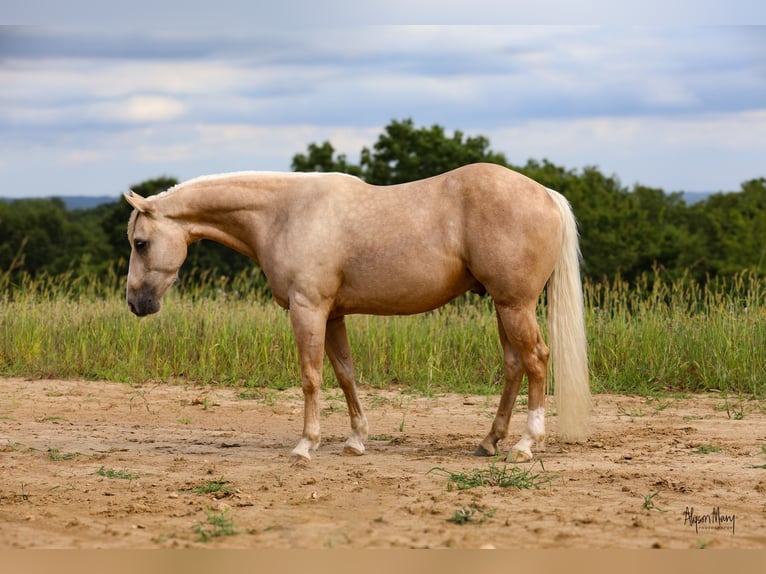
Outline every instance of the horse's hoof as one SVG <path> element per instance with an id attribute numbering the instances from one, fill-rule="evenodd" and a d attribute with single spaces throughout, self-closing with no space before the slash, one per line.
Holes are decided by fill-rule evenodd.
<path id="1" fill-rule="evenodd" d="M 366 449 L 364 445 L 362 436 L 354 434 L 351 436 L 349 436 L 344 445 L 343 454 L 347 456 L 360 456 L 364 454 Z"/>
<path id="2" fill-rule="evenodd" d="M 343 449 L 343 455 L 348 456 L 360 456 L 364 454 L 365 450 L 364 448 L 358 449 L 360 448 L 349 445 L 345 445 Z"/>
<path id="3" fill-rule="evenodd" d="M 518 450 L 511 450 L 506 459 L 507 462 L 520 463 L 525 463 L 533 461 L 533 456 L 530 452 L 526 452 Z"/>
<path id="4" fill-rule="evenodd" d="M 292 467 L 300 468 L 309 466 L 311 461 L 310 457 L 305 456 L 293 453 L 290 458 L 291 458 L 290 463 Z"/>
<path id="5" fill-rule="evenodd" d="M 495 455 L 495 452 L 491 452 L 485 447 L 481 444 L 476 448 L 476 449 L 473 454 L 478 457 L 491 457 Z"/>

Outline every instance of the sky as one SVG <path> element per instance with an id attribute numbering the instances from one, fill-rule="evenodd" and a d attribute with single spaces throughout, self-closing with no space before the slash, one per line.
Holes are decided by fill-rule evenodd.
<path id="1" fill-rule="evenodd" d="M 305 151 L 309 143 L 328 141 L 354 163 L 362 147 L 371 147 L 390 121 L 410 118 L 419 126 L 441 125 L 445 130 L 489 137 L 491 149 L 504 153 L 513 165 L 545 159 L 572 170 L 594 165 L 629 187 L 637 183 L 671 191 L 736 191 L 745 180 L 766 176 L 766 8 L 760 0 L 666 2 L 644 0 L 641 13 L 629 4 L 594 0 L 587 14 L 570 2 L 543 0 L 534 3 L 513 1 L 391 0 L 387 2 L 282 0 L 278 3 L 220 0 L 201 14 L 186 1 L 113 3 L 88 1 L 6 0 L 0 6 L 0 197 L 116 196 L 140 181 L 164 175 L 182 180 L 213 173 L 247 170 L 289 170 L 293 155 Z"/>

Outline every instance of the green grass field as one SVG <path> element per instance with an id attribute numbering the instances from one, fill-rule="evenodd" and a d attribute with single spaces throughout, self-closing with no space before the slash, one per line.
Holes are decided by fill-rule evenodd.
<path id="1" fill-rule="evenodd" d="M 0 375 L 54 378 L 78 378 L 129 382 L 174 381 L 279 389 L 299 385 L 298 361 L 287 314 L 267 298 L 246 289 L 250 274 L 230 281 L 171 289 L 159 314 L 137 320 L 128 310 L 121 290 L 84 279 L 45 278 L 13 285 L 9 277 L 0 275 Z M 766 394 L 766 282 L 747 273 L 728 281 L 711 281 L 705 289 L 690 280 L 662 282 L 655 273 L 630 289 L 625 283 L 585 285 L 586 315 L 593 391 L 649 395 L 666 393 L 719 392 L 763 398 Z M 359 382 L 364 386 L 382 388 L 397 385 L 425 395 L 444 391 L 494 395 L 502 385 L 501 353 L 490 299 L 471 296 L 433 312 L 411 317 L 349 316 L 348 325 Z M 325 370 L 326 386 L 336 385 L 328 363 Z"/>

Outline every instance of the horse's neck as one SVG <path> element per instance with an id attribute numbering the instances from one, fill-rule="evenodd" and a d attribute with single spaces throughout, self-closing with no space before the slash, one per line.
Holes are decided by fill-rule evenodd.
<path id="1" fill-rule="evenodd" d="M 272 206 L 276 193 L 283 187 L 289 185 L 289 181 L 275 181 L 274 177 L 260 176 L 256 174 L 243 175 L 217 178 L 205 178 L 190 182 L 168 196 L 167 200 L 172 200 L 174 205 L 170 206 L 174 218 L 185 226 L 192 241 L 203 239 L 215 241 L 257 260 L 258 236 L 266 235 L 272 214 Z"/>

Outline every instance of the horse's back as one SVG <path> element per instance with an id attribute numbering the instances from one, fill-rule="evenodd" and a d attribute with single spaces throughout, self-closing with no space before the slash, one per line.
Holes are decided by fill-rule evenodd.
<path id="1" fill-rule="evenodd" d="M 352 180 L 334 180 L 334 184 L 345 186 L 342 190 L 327 191 L 335 197 L 326 201 L 334 206 L 325 213 L 333 229 L 327 229 L 327 257 L 336 257 L 342 281 L 337 304 L 350 312 L 413 313 L 436 307 L 469 290 L 488 290 L 493 297 L 507 299 L 536 297 L 552 271 L 560 246 L 560 215 L 544 187 L 519 173 L 494 164 L 473 164 L 434 177 L 396 186 L 376 187 Z"/>

